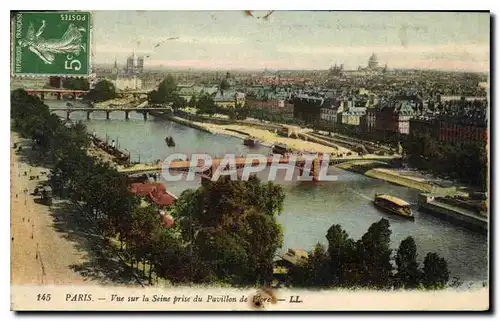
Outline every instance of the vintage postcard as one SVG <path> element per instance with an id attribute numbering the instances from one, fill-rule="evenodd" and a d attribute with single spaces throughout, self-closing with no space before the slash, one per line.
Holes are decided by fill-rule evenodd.
<path id="1" fill-rule="evenodd" d="M 200 311 L 210 310 L 313 311 L 444 311 L 461 310 L 484 311 L 490 310 L 490 143 L 490 12 L 242 11 L 58 11 L 11 11 L 10 175 L 11 183 L 11 309 L 15 311 L 89 310 Z"/>

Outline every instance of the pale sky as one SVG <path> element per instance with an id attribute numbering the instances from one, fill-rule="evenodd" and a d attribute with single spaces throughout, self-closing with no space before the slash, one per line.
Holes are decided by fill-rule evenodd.
<path id="1" fill-rule="evenodd" d="M 126 57 L 132 53 L 147 55 L 144 65 L 151 66 L 222 69 L 240 68 L 249 69 L 327 69 L 334 63 L 343 64 L 347 70 L 367 65 L 368 58 L 373 51 L 378 57 L 381 65 L 387 63 L 389 68 L 453 69 L 484 72 L 489 71 L 490 21 L 489 13 L 355 12 L 297 11 L 274 11 L 267 21 L 256 17 L 266 15 L 265 11 L 254 12 L 254 17 L 246 17 L 242 11 L 94 11 L 94 62 L 99 63 L 113 63 L 116 57 L 120 66 L 124 66 Z"/>

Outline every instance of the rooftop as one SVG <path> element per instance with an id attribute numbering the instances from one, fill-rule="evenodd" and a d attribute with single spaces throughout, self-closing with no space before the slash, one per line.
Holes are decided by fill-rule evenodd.
<path id="1" fill-rule="evenodd" d="M 289 249 L 288 252 L 278 254 L 279 257 L 284 260 L 294 265 L 299 265 L 304 264 L 306 263 L 308 259 L 308 252 L 302 249 Z"/>

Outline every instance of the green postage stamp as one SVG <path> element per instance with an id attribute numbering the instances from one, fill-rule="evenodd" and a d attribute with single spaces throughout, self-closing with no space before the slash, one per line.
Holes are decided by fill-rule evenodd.
<path id="1" fill-rule="evenodd" d="M 12 75 L 17 76 L 46 76 L 50 75 L 71 76 L 86 76 L 90 73 L 91 17 L 90 12 L 52 11 L 54 12 L 18 12 L 13 16 L 12 41 L 13 58 L 12 63 Z"/>

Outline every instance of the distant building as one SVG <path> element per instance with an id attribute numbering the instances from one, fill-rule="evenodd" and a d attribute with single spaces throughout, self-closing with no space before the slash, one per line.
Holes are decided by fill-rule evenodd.
<path id="1" fill-rule="evenodd" d="M 478 85 L 479 88 L 488 89 L 489 89 L 489 83 L 487 82 L 480 82 Z"/>
<path id="2" fill-rule="evenodd" d="M 162 75 L 149 75 L 143 74 L 145 75 L 141 75 L 141 79 L 143 84 L 143 89 L 150 90 L 155 90 L 159 87 L 158 86 L 164 78 L 164 76 Z"/>
<path id="3" fill-rule="evenodd" d="M 214 102 L 218 107 L 225 108 L 235 108 L 237 104 L 241 106 L 242 108 L 245 104 L 245 94 L 240 92 L 238 92 L 231 90 L 221 90 L 216 93 L 216 94 L 214 98 Z"/>
<path id="4" fill-rule="evenodd" d="M 265 95 L 261 95 L 254 97 L 246 99 L 245 106 L 252 109 L 260 109 L 269 111 L 284 118 L 291 119 L 293 118 L 293 104 L 289 102 L 287 95 L 275 94 L 267 94 Z"/>
<path id="5" fill-rule="evenodd" d="M 258 84 L 269 85 L 303 85 L 306 81 L 307 80 L 303 77 L 288 77 L 277 75 L 265 75 L 258 79 L 257 82 Z"/>
<path id="6" fill-rule="evenodd" d="M 359 66 L 357 70 L 353 70 L 347 71 L 344 73 L 349 76 L 361 76 L 359 77 L 372 76 L 380 75 L 383 73 L 387 70 L 387 64 L 383 67 L 379 67 L 379 62 L 377 57 L 374 52 L 370 57 L 369 56 L 368 62 L 366 67 L 363 67 Z"/>
<path id="7" fill-rule="evenodd" d="M 456 96 L 440 96 L 439 99 L 440 102 L 455 101 L 461 100 L 470 101 L 480 100 L 481 101 L 486 101 L 487 99 L 487 97 L 478 96 L 476 97 L 465 97 L 454 95 Z"/>
<path id="8" fill-rule="evenodd" d="M 342 124 L 346 125 L 359 126 L 361 117 L 365 115 L 366 113 L 366 108 L 364 107 L 352 107 L 347 110 L 343 112 L 341 117 L 342 121 L 341 120 Z"/>
<path id="9" fill-rule="evenodd" d="M 294 107 L 294 118 L 303 121 L 307 124 L 319 126 L 321 123 L 321 108 L 329 108 L 334 106 L 334 100 L 322 97 L 312 96 L 305 94 L 299 94 L 292 98 L 292 100 Z"/>
<path id="10" fill-rule="evenodd" d="M 136 56 L 134 52 L 131 56 L 127 57 L 126 65 L 124 70 L 124 74 L 127 75 L 133 75 L 142 74 L 144 69 L 144 58 L 143 56 L 137 57 Z"/>
<path id="11" fill-rule="evenodd" d="M 371 133 L 375 130 L 377 108 L 373 107 L 368 107 L 365 114 L 360 120 L 360 124 L 361 130 L 365 135 L 369 135 Z"/>
<path id="12" fill-rule="evenodd" d="M 218 91 L 218 90 L 217 86 L 210 86 L 212 87 L 204 86 L 197 86 L 193 84 L 189 84 L 191 85 L 178 85 L 179 89 L 179 94 L 180 96 L 188 101 L 194 96 L 198 96 L 198 97 L 204 94 L 206 94 L 210 96 L 215 96 L 215 95 Z"/>
<path id="13" fill-rule="evenodd" d="M 127 57 L 125 72 L 127 74 L 132 74 L 134 71 L 135 59 L 135 55 L 134 55 Z"/>
<path id="14" fill-rule="evenodd" d="M 456 113 L 440 110 L 441 114 L 430 116 L 423 116 L 416 118 L 410 120 L 409 125 L 410 136 L 427 135 L 441 142 L 471 142 L 486 141 L 488 136 L 486 108 L 486 102 L 477 101 L 467 102 L 463 99 L 460 103 L 465 102 L 465 105 L 455 102 L 455 104 L 459 104 L 459 109 Z M 452 111 L 454 106 L 449 106 Z"/>
<path id="15" fill-rule="evenodd" d="M 322 108 L 320 108 L 320 125 L 322 129 L 330 131 L 335 131 L 335 125 L 337 121 L 337 111 L 338 109 L 333 106 L 326 106 Z"/>
<path id="16" fill-rule="evenodd" d="M 375 120 L 375 131 L 378 132 L 378 136 L 382 138 L 400 134 L 405 135 L 409 135 L 409 121 L 416 116 L 417 105 L 415 101 L 399 100 L 394 100 L 385 103 L 377 109 Z"/>
<path id="17" fill-rule="evenodd" d="M 144 67 L 144 58 L 143 56 L 139 56 L 137 59 L 136 72 L 139 73 L 143 73 Z"/>
<path id="18" fill-rule="evenodd" d="M 116 75 L 120 72 L 119 71 L 117 63 L 116 56 L 115 58 L 114 65 L 112 71 L 112 75 Z"/>
<path id="19" fill-rule="evenodd" d="M 138 90 L 142 89 L 143 87 L 143 83 L 141 79 L 139 77 L 135 76 L 119 76 L 115 78 L 117 79 L 111 80 L 114 84 L 117 91 Z"/>
<path id="20" fill-rule="evenodd" d="M 368 69 L 377 69 L 378 67 L 378 59 L 374 52 L 372 54 L 369 59 L 367 65 Z"/>
<path id="21" fill-rule="evenodd" d="M 278 253 L 279 260 L 277 260 L 275 264 L 286 269 L 287 270 L 294 267 L 303 265 L 307 264 L 308 260 L 309 260 L 309 256 L 308 252 L 302 249 L 288 249 L 288 251 L 284 253 Z"/>

